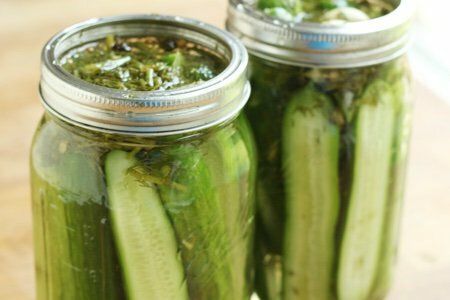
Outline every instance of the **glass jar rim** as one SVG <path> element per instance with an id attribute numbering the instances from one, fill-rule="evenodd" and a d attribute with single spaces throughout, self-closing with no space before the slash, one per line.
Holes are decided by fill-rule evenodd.
<path id="1" fill-rule="evenodd" d="M 226 24 L 228 30 L 239 37 L 251 54 L 269 60 L 280 63 L 299 66 L 329 68 L 346 68 L 367 66 L 378 64 L 395 59 L 405 53 L 409 44 L 410 36 L 409 31 L 415 6 L 411 0 L 390 0 L 396 7 L 393 11 L 383 16 L 365 21 L 336 24 L 325 24 L 309 22 L 301 22 L 295 23 L 275 19 L 255 8 L 255 0 L 229 0 L 228 17 Z"/>
<path id="2" fill-rule="evenodd" d="M 236 116 L 247 102 L 250 94 L 250 88 L 246 75 L 248 56 L 245 48 L 240 41 L 225 31 L 199 21 L 175 16 L 153 15 L 121 15 L 90 20 L 72 26 L 55 35 L 46 45 L 42 52 L 42 72 L 40 86 L 40 94 L 42 102 L 48 111 L 67 122 L 82 127 L 100 131 L 146 135 L 170 135 L 199 130 L 216 125 Z M 65 71 L 57 62 L 59 57 L 74 47 L 104 38 L 109 34 L 120 36 L 131 36 L 158 35 L 180 37 L 206 47 L 226 58 L 228 65 L 222 72 L 212 79 L 198 84 L 165 91 L 124 91 L 95 85 L 79 79 Z"/>

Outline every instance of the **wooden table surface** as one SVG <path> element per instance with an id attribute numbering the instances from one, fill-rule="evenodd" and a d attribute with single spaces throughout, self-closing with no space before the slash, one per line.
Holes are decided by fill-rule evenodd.
<path id="1" fill-rule="evenodd" d="M 34 129 L 43 111 L 38 100 L 37 91 L 39 76 L 39 61 L 41 47 L 50 36 L 66 26 L 93 17 L 127 13 L 160 13 L 184 15 L 222 26 L 225 16 L 226 0 L 67 0 L 63 1 L 53 0 L 0 0 L 0 286 L 0 299 L 34 299 L 34 289 L 30 202 L 28 166 L 28 154 Z M 431 92 L 418 83 L 416 87 L 416 107 L 403 230 L 397 280 L 389 299 L 396 300 L 450 300 L 450 106 L 434 96 Z"/>

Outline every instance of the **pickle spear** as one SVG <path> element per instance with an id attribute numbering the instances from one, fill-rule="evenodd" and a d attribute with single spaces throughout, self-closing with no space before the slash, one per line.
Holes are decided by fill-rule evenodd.
<path id="1" fill-rule="evenodd" d="M 396 107 L 396 124 L 395 137 L 393 149 L 392 168 L 392 175 L 395 179 L 390 186 L 384 229 L 384 236 L 377 279 L 374 285 L 374 289 L 373 293 L 376 299 L 384 298 L 387 293 L 393 280 L 393 269 L 396 260 L 398 247 L 398 242 L 400 230 L 400 222 L 403 203 L 404 190 L 406 175 L 407 151 L 410 134 L 410 119 L 407 107 L 404 102 L 404 99 L 408 99 L 408 82 L 400 77 L 392 86 L 394 92 Z"/>
<path id="2" fill-rule="evenodd" d="M 204 156 L 205 161 L 210 168 L 212 178 L 216 185 L 218 201 L 222 207 L 223 217 L 226 223 L 230 246 L 229 252 L 231 284 L 233 290 L 232 299 L 248 299 L 253 288 L 247 284 L 252 281 L 251 275 L 253 242 L 254 220 L 254 189 L 256 168 L 252 162 L 255 157 L 252 137 L 246 135 L 250 131 L 246 119 L 241 116 L 237 122 L 237 126 L 228 126 L 216 131 L 201 145 L 200 149 Z"/>
<path id="3" fill-rule="evenodd" d="M 338 164 L 339 160 L 339 142 L 340 136 L 338 126 L 330 122 L 333 110 L 331 101 L 326 95 L 317 91 L 312 83 L 293 96 L 286 111 L 284 119 L 283 142 L 283 163 L 286 186 L 286 212 L 287 216 L 285 236 L 283 264 L 283 300 L 324 300 L 332 298 L 332 284 L 333 254 L 335 249 L 334 238 L 336 227 L 339 204 Z"/>
<path id="4" fill-rule="evenodd" d="M 355 159 L 354 163 L 353 180 L 341 247 L 338 274 L 338 299 L 353 300 L 367 299 L 370 295 L 376 276 L 382 240 L 382 233 L 387 201 L 387 196 L 389 188 L 389 176 L 394 133 L 395 129 L 395 104 L 390 86 L 380 80 L 376 80 L 369 85 L 359 101 L 360 107 L 356 123 Z"/>
<path id="5" fill-rule="evenodd" d="M 79 140 L 71 139 L 57 124 L 45 123 L 36 136 L 32 152 L 32 178 L 35 243 L 37 281 L 36 285 L 37 299 L 123 299 L 124 295 L 118 260 L 108 219 L 108 209 L 106 205 L 106 189 L 101 168 L 97 167 L 101 153 L 97 147 L 81 148 Z"/>
<path id="6" fill-rule="evenodd" d="M 129 153 L 123 151 L 115 150 L 107 155 L 105 164 L 107 184 L 116 243 L 118 248 L 127 289 L 128 298 L 134 300 L 158 300 L 162 299 L 173 300 L 179 300 L 188 299 L 182 263 L 179 257 L 177 244 L 174 231 L 162 204 L 160 197 L 156 188 L 148 183 L 139 182 L 138 177 L 131 175 L 131 169 L 137 165 L 138 161 Z"/>
<path id="7" fill-rule="evenodd" d="M 162 199 L 175 229 L 180 248 L 186 274 L 189 293 L 191 299 L 201 300 L 218 299 L 216 300 L 239 299 L 234 295 L 242 293 L 238 290 L 233 291 L 233 275 L 232 246 L 229 234 L 222 201 L 226 201 L 219 196 L 220 183 L 216 183 L 211 168 L 213 167 L 207 163 L 202 152 L 194 145 L 176 145 L 169 149 L 163 149 L 161 155 L 167 157 L 167 165 L 169 169 L 170 183 L 159 186 Z"/>

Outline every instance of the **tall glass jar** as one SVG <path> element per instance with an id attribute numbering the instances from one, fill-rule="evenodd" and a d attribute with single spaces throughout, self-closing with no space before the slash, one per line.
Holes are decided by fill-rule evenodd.
<path id="1" fill-rule="evenodd" d="M 398 232 L 401 212 L 411 115 L 410 76 L 407 60 L 404 54 L 407 46 L 411 4 L 409 0 L 393 1 L 396 10 L 379 18 L 353 23 L 324 24 L 303 22 L 293 23 L 275 19 L 257 9 L 255 1 L 230 0 L 227 28 L 243 41 L 250 53 L 252 95 L 246 110 L 255 134 L 259 156 L 259 167 L 257 184 L 256 287 L 261 299 L 317 299 L 363 300 L 384 298 L 390 287 L 397 250 Z"/>
<path id="2" fill-rule="evenodd" d="M 32 188 L 37 286 L 37 300 L 64 299 L 154 299 L 249 299 L 253 287 L 252 264 L 254 205 L 255 153 L 251 132 L 245 118 L 240 112 L 249 97 L 250 89 L 245 75 L 248 60 L 245 48 L 228 33 L 196 21 L 175 17 L 138 15 L 113 17 L 88 21 L 66 29 L 50 40 L 43 50 L 40 93 L 46 112 L 36 132 L 31 153 Z M 214 51 L 227 65 L 224 71 L 209 81 L 172 90 L 151 92 L 121 91 L 90 84 L 71 75 L 56 63 L 61 55 L 76 47 L 102 39 L 111 34 L 118 36 L 145 36 L 180 37 Z"/>

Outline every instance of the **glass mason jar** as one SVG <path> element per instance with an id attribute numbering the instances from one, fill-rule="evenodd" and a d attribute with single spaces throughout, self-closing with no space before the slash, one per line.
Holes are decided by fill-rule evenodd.
<path id="1" fill-rule="evenodd" d="M 244 46 L 228 33 L 197 21 L 174 17 L 140 15 L 112 17 L 93 20 L 68 28 L 51 39 L 44 49 L 40 93 L 46 112 L 36 132 L 32 149 L 31 162 L 37 289 L 37 299 L 242 299 L 249 299 L 252 289 L 252 264 L 254 205 L 255 153 L 251 132 L 245 117 L 239 113 L 251 94 L 246 74 L 248 59 Z M 105 38 L 109 33 L 118 36 L 148 36 L 179 37 L 208 48 L 219 56 L 227 65 L 224 71 L 209 81 L 172 90 L 151 92 L 121 91 L 90 84 L 72 76 L 55 63 L 62 54 L 75 47 Z"/>
<path id="2" fill-rule="evenodd" d="M 230 0 L 227 28 L 242 40 L 250 53 L 252 95 L 246 110 L 254 133 L 259 154 L 259 167 L 257 184 L 256 277 L 257 291 L 261 299 L 321 299 L 360 300 L 385 298 L 390 286 L 397 249 L 411 117 L 410 75 L 405 55 L 411 12 L 411 1 L 394 1 L 395 10 L 385 16 L 363 22 L 339 24 L 291 23 L 273 19 L 257 9 L 254 1 Z"/>

